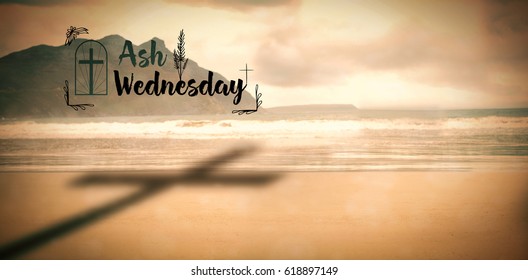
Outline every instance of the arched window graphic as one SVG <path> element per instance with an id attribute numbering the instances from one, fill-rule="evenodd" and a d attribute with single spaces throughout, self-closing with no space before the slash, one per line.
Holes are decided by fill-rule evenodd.
<path id="1" fill-rule="evenodd" d="M 75 95 L 108 95 L 108 55 L 105 47 L 100 42 L 93 40 L 87 40 L 78 46 L 75 52 Z"/>

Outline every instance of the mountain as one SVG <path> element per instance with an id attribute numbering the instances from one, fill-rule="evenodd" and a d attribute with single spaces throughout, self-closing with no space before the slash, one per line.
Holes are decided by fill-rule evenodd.
<path id="1" fill-rule="evenodd" d="M 352 112 L 358 109 L 354 105 L 348 104 L 312 104 L 308 105 L 304 105 L 284 106 L 268 108 L 267 109 L 268 112 L 274 114 L 288 114 L 309 113 L 317 114 L 328 113 L 347 113 Z"/>
<path id="2" fill-rule="evenodd" d="M 113 69 L 119 71 L 121 83 L 126 75 L 129 79 L 134 73 L 134 81 L 141 80 L 145 83 L 154 78 L 154 71 L 160 71 L 160 78 L 175 83 L 179 80 L 177 71 L 174 67 L 172 51 L 167 48 L 162 40 L 153 38 L 156 43 L 156 49 L 167 55 L 164 66 L 153 65 L 143 68 L 133 66 L 129 59 L 124 59 L 119 65 L 119 57 L 122 52 L 126 39 L 118 35 L 111 35 L 98 40 L 106 48 L 108 55 L 108 96 L 82 96 L 74 94 L 75 78 L 75 50 L 87 39 L 77 39 L 69 46 L 58 46 L 38 45 L 0 58 L 0 117 L 5 118 L 79 117 L 134 116 L 195 114 L 230 114 L 233 109 L 255 108 L 255 98 L 249 92 L 245 91 L 238 106 L 233 104 L 234 95 L 199 95 L 191 97 L 187 95 L 137 95 L 132 92 L 128 95 L 117 96 Z M 194 79 L 199 82 L 207 79 L 209 70 L 203 68 L 190 58 L 181 80 Z M 70 98 L 72 104 L 85 103 L 94 103 L 95 107 L 77 111 L 66 105 L 63 90 L 65 80 L 69 80 Z M 151 40 L 139 45 L 132 45 L 137 56 L 140 49 L 145 49 L 150 56 Z M 228 84 L 228 79 L 218 73 L 214 73 L 214 80 L 222 80 Z M 192 52 L 188 45 L 187 55 Z M 254 85 L 249 84 L 247 89 L 251 92 L 250 88 Z M 230 78 L 236 80 L 244 76 Z"/>

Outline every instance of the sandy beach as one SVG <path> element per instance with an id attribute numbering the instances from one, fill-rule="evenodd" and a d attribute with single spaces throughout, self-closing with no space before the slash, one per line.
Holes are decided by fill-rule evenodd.
<path id="1" fill-rule="evenodd" d="M 267 174 L 263 173 L 219 173 L 204 181 L 171 173 L 0 173 L 0 242 L 2 246 L 49 228 L 153 187 L 165 186 L 159 191 L 151 192 L 106 215 L 100 215 L 74 229 L 66 230 L 37 246 L 33 246 L 16 258 L 31 259 L 528 259 L 528 245 L 528 174 L 520 172 L 308 172 Z M 250 179 L 256 176 L 266 180 Z"/>

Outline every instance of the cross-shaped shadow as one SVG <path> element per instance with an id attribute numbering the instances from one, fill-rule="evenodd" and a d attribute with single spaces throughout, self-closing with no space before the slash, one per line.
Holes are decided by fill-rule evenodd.
<path id="1" fill-rule="evenodd" d="M 98 173 L 85 175 L 74 182 L 74 186 L 87 186 L 96 184 L 127 184 L 138 185 L 142 187 L 136 192 L 117 200 L 72 217 L 66 220 L 33 233 L 0 247 L 0 259 L 13 259 L 38 248 L 57 238 L 61 237 L 90 224 L 162 192 L 178 184 L 240 184 L 246 186 L 262 186 L 278 178 L 278 173 L 265 173 L 251 175 L 234 173 L 216 174 L 211 174 L 219 166 L 246 155 L 255 149 L 247 147 L 234 149 L 211 159 L 178 175 L 152 175 L 130 174 L 112 174 Z"/>

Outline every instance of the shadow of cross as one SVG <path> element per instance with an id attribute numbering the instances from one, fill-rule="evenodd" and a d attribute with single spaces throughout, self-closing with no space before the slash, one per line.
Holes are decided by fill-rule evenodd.
<path id="1" fill-rule="evenodd" d="M 128 175 L 110 174 L 89 174 L 78 179 L 74 184 L 78 186 L 83 186 L 97 184 L 133 184 L 141 187 L 138 191 L 99 207 L 90 210 L 4 245 L 0 249 L 0 259 L 13 259 L 38 248 L 56 239 L 72 232 L 135 204 L 178 184 L 205 184 L 209 183 L 234 184 L 261 186 L 274 180 L 279 176 L 275 173 L 266 173 L 249 175 L 232 173 L 218 174 L 210 174 L 219 166 L 248 154 L 253 148 L 237 148 L 220 155 L 187 170 L 180 175 L 150 175 L 132 174 Z"/>

